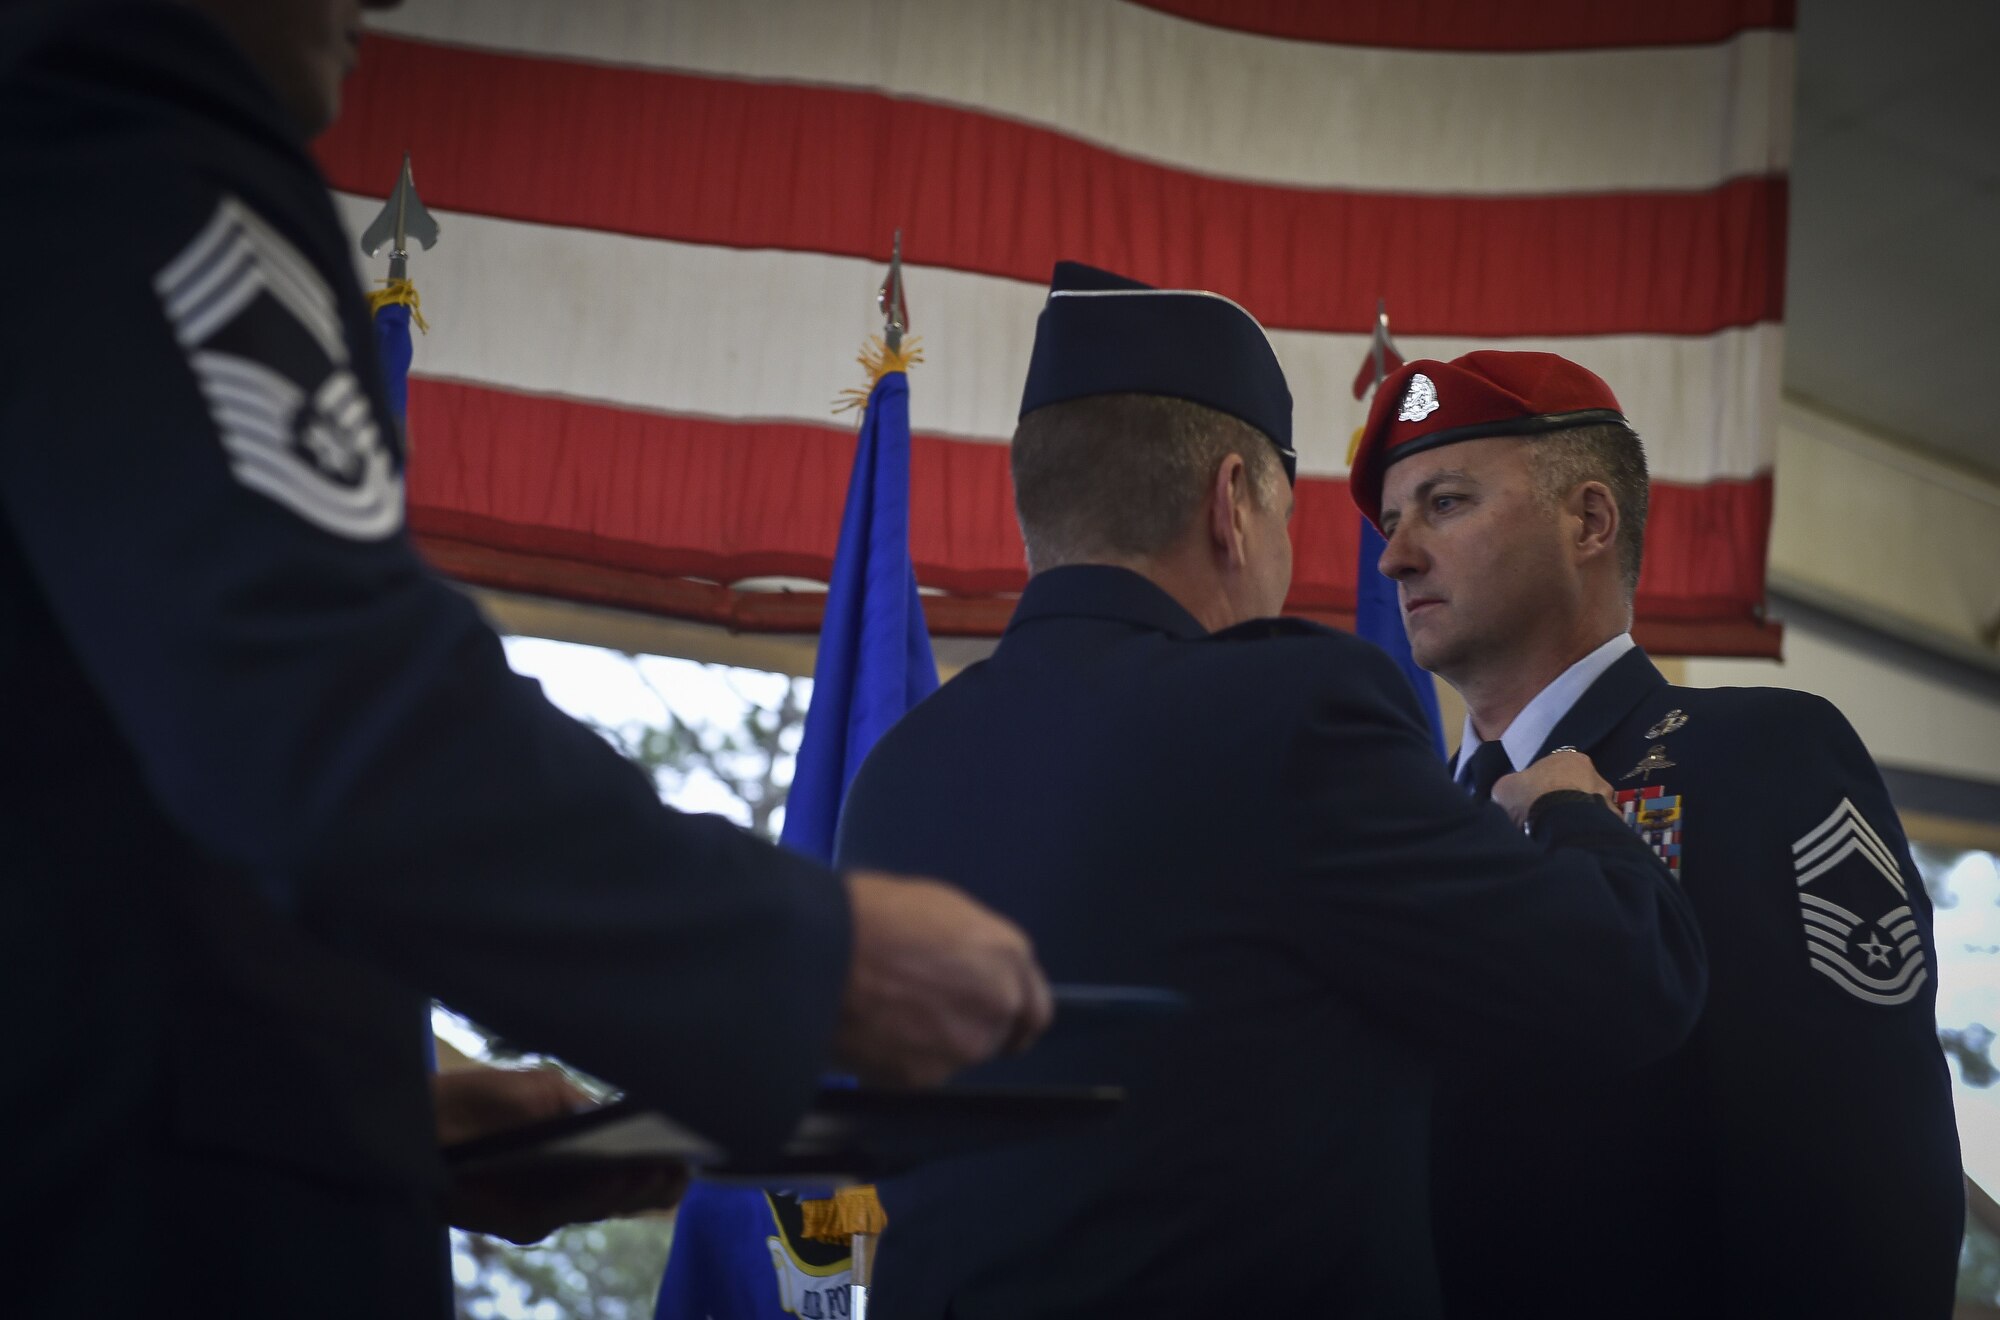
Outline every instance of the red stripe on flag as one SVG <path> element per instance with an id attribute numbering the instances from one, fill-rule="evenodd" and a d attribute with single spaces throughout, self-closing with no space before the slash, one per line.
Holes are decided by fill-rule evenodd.
<path id="1" fill-rule="evenodd" d="M 1505 337 L 1633 333 L 1698 334 L 1782 318 L 1786 188 L 1783 177 L 1740 178 L 1706 191 L 1529 197 L 1396 195 L 1282 187 L 1199 176 L 975 112 L 870 93 L 577 64 L 370 36 L 338 126 L 319 141 L 320 160 L 338 189 L 383 196 L 406 147 L 412 150 L 424 198 L 431 206 L 517 220 L 730 247 L 810 251 L 887 261 L 889 235 L 901 228 L 909 262 L 1043 283 L 1058 256 L 1104 265 L 1163 286 L 1213 289 L 1240 300 L 1273 328 L 1366 333 L 1385 295 L 1400 334 Z"/>
<path id="2" fill-rule="evenodd" d="M 694 577 L 722 584 L 767 574 L 825 580 L 830 570 L 853 452 L 853 431 L 838 427 L 665 415 L 437 380 L 411 380 L 410 525 L 431 544 L 455 546 L 445 564 L 489 564 L 469 576 L 486 584 L 561 594 L 566 579 L 586 598 L 650 609 L 662 588 L 636 584 Z M 1768 477 L 1695 486 L 1655 485 L 1650 516 L 1647 567 L 1638 604 L 1642 620 L 1726 651 L 1731 630 L 1756 629 L 1772 490 Z M 919 435 L 913 439 L 911 546 L 921 584 L 969 596 L 1018 591 L 1026 578 L 1004 446 Z M 1301 479 L 1293 528 L 1295 575 L 1288 609 L 1324 617 L 1352 612 L 1358 520 L 1343 480 Z M 536 586 L 490 567 L 500 563 L 541 563 L 554 576 Z"/>
<path id="3" fill-rule="evenodd" d="M 1593 0 L 1539 0 L 1531 4 L 1502 5 L 1487 0 L 1269 0 L 1131 0 L 1139 5 L 1211 26 L 1290 40 L 1434 51 L 1521 52 L 1719 43 L 1746 29 L 1795 27 L 1795 0 L 1677 0 L 1670 4 L 1624 4 Z"/>

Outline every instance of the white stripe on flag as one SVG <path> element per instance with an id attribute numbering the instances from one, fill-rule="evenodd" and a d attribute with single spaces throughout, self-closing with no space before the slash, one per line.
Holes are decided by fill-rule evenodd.
<path id="1" fill-rule="evenodd" d="M 836 393 L 856 381 L 853 349 L 881 326 L 873 303 L 881 278 L 880 263 L 821 254 L 712 247 L 436 212 L 454 238 L 424 257 L 426 310 L 452 330 L 425 341 L 422 375 L 672 413 L 828 423 Z M 1479 348 L 1542 348 L 1574 358 L 1609 379 L 1646 444 L 1656 478 L 1684 483 L 1755 475 L 1769 468 L 1783 329 L 1767 324 L 1702 336 L 1641 335 L 1511 340 L 1398 337 L 1405 356 L 1449 358 Z M 908 267 L 906 281 L 926 355 L 921 387 L 911 391 L 914 430 L 1004 443 L 1013 429 L 1044 288 L 1024 282 L 933 268 Z M 1275 330 L 1271 336 L 1294 393 L 1294 432 L 1304 474 L 1342 476 L 1349 436 L 1362 417 L 1348 387 L 1369 342 L 1365 336 Z M 345 222 L 358 233 L 379 209 L 379 202 L 342 195 Z"/>

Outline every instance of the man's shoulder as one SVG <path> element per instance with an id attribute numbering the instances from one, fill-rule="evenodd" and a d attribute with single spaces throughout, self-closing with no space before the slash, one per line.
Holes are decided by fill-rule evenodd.
<path id="1" fill-rule="evenodd" d="M 1276 616 L 1250 620 L 1208 635 L 1200 644 L 1218 649 L 1214 653 L 1251 662 L 1284 663 L 1309 656 L 1330 663 L 1372 668 L 1382 666 L 1395 669 L 1384 650 L 1352 633 L 1296 616 Z"/>
<path id="2" fill-rule="evenodd" d="M 1354 634 L 1301 618 L 1286 616 L 1252 620 L 1215 633 L 1184 649 L 1197 664 L 1220 670 L 1238 691 L 1257 694 L 1273 710 L 1307 707 L 1318 709 L 1333 707 L 1378 713 L 1387 708 L 1414 707 L 1406 677 L 1382 648 Z"/>
<path id="3" fill-rule="evenodd" d="M 99 271 L 116 278 L 128 268 L 154 268 L 207 219 L 222 190 L 205 163 L 204 115 L 184 113 L 183 104 L 200 104 L 202 68 L 183 57 L 190 19 L 170 4 L 78 6 L 79 15 L 97 17 L 98 26 L 40 13 L 6 25 L 0 55 L 0 166 L 13 190 L 33 203 L 0 211 L 0 238 L 42 255 L 18 273 L 32 285 L 40 273 L 60 270 L 67 281 Z"/>
<path id="4" fill-rule="evenodd" d="M 1708 745 L 1725 744 L 1780 753 L 1794 740 L 1851 735 L 1851 727 L 1839 708 L 1821 696 L 1797 690 L 1773 687 L 1733 687 L 1699 688 L 1672 686 L 1652 704 L 1670 708 L 1653 727 L 1676 723 L 1685 730 L 1688 740 Z"/>
<path id="5" fill-rule="evenodd" d="M 1865 745 L 1837 707 L 1815 694 L 1773 687 L 1693 688 L 1663 687 L 1634 709 L 1615 734 L 1594 750 L 1599 766 L 1616 791 L 1685 797 L 1691 813 L 1735 838 L 1740 827 L 1750 827 L 1753 837 L 1769 831 L 1792 837 L 1846 799 L 1878 805 L 1880 779 Z"/>

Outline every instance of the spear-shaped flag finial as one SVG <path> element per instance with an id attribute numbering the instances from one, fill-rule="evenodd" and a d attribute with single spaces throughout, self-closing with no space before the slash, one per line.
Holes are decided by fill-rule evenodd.
<path id="1" fill-rule="evenodd" d="M 885 318 L 884 341 L 891 353 L 899 353 L 904 333 L 909 329 L 909 320 L 903 285 L 901 259 L 901 233 L 899 229 L 894 232 L 890 267 L 878 294 L 878 304 Z"/>
<path id="2" fill-rule="evenodd" d="M 877 305 L 884 319 L 883 334 L 870 339 L 857 360 L 868 374 L 867 387 L 842 390 L 836 402 L 834 412 L 866 411 L 875 389 L 885 375 L 907 371 L 910 366 L 923 360 L 920 337 L 908 335 L 909 315 L 905 296 L 901 258 L 901 232 L 899 228 L 894 233 L 890 266 L 877 293 Z"/>
<path id="3" fill-rule="evenodd" d="M 439 227 L 420 199 L 413 178 L 410 156 L 406 151 L 398 180 L 382 210 L 362 233 L 360 248 L 368 257 L 380 257 L 386 252 L 390 258 L 389 279 L 391 283 L 408 280 L 407 261 L 412 240 L 428 251 L 439 239 Z"/>
<path id="4" fill-rule="evenodd" d="M 1378 310 L 1372 334 L 1369 354 L 1361 366 L 1353 383 L 1353 395 L 1360 401 L 1391 372 L 1403 365 L 1404 360 L 1396 348 L 1389 332 L 1389 321 L 1386 310 L 1386 299 L 1378 298 Z"/>

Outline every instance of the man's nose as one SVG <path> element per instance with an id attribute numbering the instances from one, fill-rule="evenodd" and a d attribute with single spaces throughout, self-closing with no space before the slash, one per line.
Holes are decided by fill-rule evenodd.
<path id="1" fill-rule="evenodd" d="M 1377 569 L 1383 576 L 1399 581 L 1420 571 L 1423 566 L 1421 547 L 1417 545 L 1417 539 L 1406 525 L 1400 524 L 1385 538 L 1385 546 L 1377 562 Z"/>

